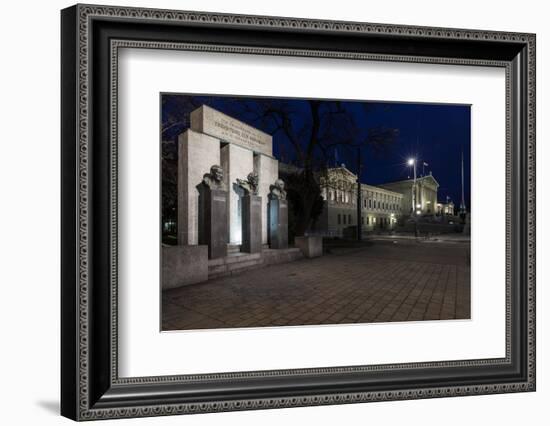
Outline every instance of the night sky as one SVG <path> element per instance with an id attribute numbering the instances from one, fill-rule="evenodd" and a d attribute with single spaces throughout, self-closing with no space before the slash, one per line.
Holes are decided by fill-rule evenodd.
<path id="1" fill-rule="evenodd" d="M 438 195 L 439 201 L 445 201 L 447 195 L 459 206 L 461 196 L 460 155 L 464 151 L 465 195 L 466 206 L 470 210 L 470 137 L 471 131 L 470 106 L 465 105 L 340 101 L 327 100 L 327 104 L 336 104 L 346 116 L 346 124 L 353 123 L 346 131 L 351 144 L 364 144 L 362 151 L 362 182 L 375 185 L 412 177 L 412 169 L 407 164 L 407 158 L 417 157 L 417 177 L 422 176 L 424 162 L 428 164 L 424 169 L 426 176 L 430 170 L 440 185 Z M 162 140 L 173 139 L 188 127 L 188 112 L 202 104 L 206 104 L 265 132 L 273 135 L 273 152 L 275 157 L 286 162 L 295 162 L 294 149 L 283 131 L 276 129 L 271 121 L 258 119 L 257 111 L 265 111 L 265 104 L 271 102 L 284 105 L 285 110 L 292 112 L 292 125 L 304 147 L 309 139 L 308 123 L 311 119 L 306 100 L 282 98 L 258 98 L 162 94 Z M 321 159 L 330 166 L 345 163 L 347 168 L 356 174 L 357 168 L 356 149 L 346 144 L 328 148 Z M 381 147 L 366 143 L 371 129 L 395 129 L 397 136 Z"/>

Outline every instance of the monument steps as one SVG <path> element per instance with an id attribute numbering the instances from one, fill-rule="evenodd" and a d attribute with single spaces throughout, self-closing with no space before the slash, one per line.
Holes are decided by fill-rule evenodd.
<path id="1" fill-rule="evenodd" d="M 224 258 L 212 259 L 208 261 L 208 279 L 212 279 L 235 274 L 254 269 L 270 265 L 289 262 L 303 258 L 302 252 L 298 248 L 278 249 L 280 250 L 265 249 L 260 253 L 242 253 L 240 252 L 231 254 Z"/>
<path id="2" fill-rule="evenodd" d="M 228 255 L 236 253 L 239 253 L 240 251 L 241 246 L 239 245 L 228 244 L 227 247 L 227 251 Z"/>

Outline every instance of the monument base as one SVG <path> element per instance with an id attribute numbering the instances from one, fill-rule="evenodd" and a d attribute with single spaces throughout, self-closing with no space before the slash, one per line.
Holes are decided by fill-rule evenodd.
<path id="1" fill-rule="evenodd" d="M 170 246 L 162 245 L 162 277 L 161 281 L 162 289 L 169 289 L 202 282 L 208 280 L 208 246 L 202 245 Z"/>
<path id="2" fill-rule="evenodd" d="M 199 244 L 208 246 L 208 257 L 211 259 L 227 256 L 228 223 L 227 218 L 227 191 L 215 189 L 211 189 L 205 186 L 201 186 L 199 190 Z"/>
<path id="3" fill-rule="evenodd" d="M 262 245 L 261 242 L 261 222 L 261 197 L 249 194 L 242 197 L 242 236 L 241 251 L 248 253 L 257 253 L 261 252 Z"/>
<path id="4" fill-rule="evenodd" d="M 269 228 L 268 232 L 269 242 L 269 247 L 272 249 L 286 249 L 288 246 L 288 200 L 272 199 L 269 201 L 268 220 Z"/>
<path id="5" fill-rule="evenodd" d="M 323 252 L 323 248 L 322 237 L 318 236 L 304 236 L 300 237 L 295 237 L 295 245 L 302 251 L 303 255 L 307 258 L 312 258 L 322 256 Z"/>

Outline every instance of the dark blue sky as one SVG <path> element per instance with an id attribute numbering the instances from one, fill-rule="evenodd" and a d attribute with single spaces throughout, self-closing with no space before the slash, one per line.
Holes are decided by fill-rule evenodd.
<path id="1" fill-rule="evenodd" d="M 407 158 L 417 157 L 417 176 L 423 175 L 422 162 L 429 164 L 424 169 L 425 174 L 431 172 L 439 183 L 439 200 L 444 201 L 447 195 L 458 205 L 460 201 L 460 158 L 464 151 L 465 199 L 468 209 L 470 208 L 470 138 L 471 131 L 470 106 L 464 105 L 339 101 L 328 100 L 320 108 L 330 109 L 329 105 L 337 105 L 346 117 L 344 121 L 332 123 L 334 128 L 347 130 L 333 134 L 337 140 L 344 132 L 349 143 L 360 144 L 369 139 L 371 129 L 392 129 L 398 131 L 392 141 L 377 149 L 367 142 L 362 150 L 362 182 L 374 185 L 412 177 L 412 169 L 407 164 Z M 163 134 L 163 139 L 170 139 L 188 127 L 188 112 L 202 104 L 206 104 L 273 135 L 273 153 L 279 160 L 292 161 L 295 151 L 284 131 L 277 131 L 273 121 L 258 119 L 258 112 L 265 112 L 267 104 L 283 107 L 292 119 L 292 128 L 304 147 L 308 144 L 311 116 L 307 100 L 282 98 L 261 98 L 162 94 L 162 127 L 167 130 Z M 356 174 L 357 168 L 356 150 L 345 144 L 328 148 L 322 158 L 332 166 L 337 163 L 345 163 L 347 168 Z M 329 137 L 327 144 L 332 143 Z"/>

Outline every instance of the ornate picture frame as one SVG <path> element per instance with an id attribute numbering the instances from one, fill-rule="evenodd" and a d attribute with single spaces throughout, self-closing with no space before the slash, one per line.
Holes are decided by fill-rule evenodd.
<path id="1" fill-rule="evenodd" d="M 86 5 L 76 5 L 61 11 L 62 99 L 62 232 L 61 333 L 62 337 L 61 414 L 75 420 L 85 420 L 258 409 L 530 391 L 535 391 L 535 35 L 531 34 L 301 19 Z M 122 48 L 181 50 L 380 61 L 500 67 L 506 71 L 506 357 L 499 358 L 416 363 L 339 366 L 321 368 L 122 378 L 118 374 L 117 260 L 118 256 L 117 116 L 118 50 Z"/>

